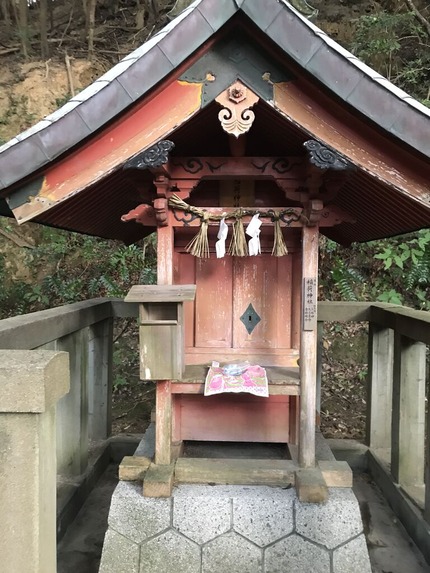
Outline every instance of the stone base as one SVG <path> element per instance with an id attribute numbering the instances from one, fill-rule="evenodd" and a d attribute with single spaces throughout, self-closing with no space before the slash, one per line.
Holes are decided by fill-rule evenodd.
<path id="1" fill-rule="evenodd" d="M 309 571 L 313 573 L 371 573 L 370 565 L 358 503 L 351 489 L 330 488 L 328 501 L 321 505 L 299 502 L 294 488 L 287 489 L 264 486 L 228 486 L 182 485 L 174 488 L 171 498 L 155 499 L 143 497 L 140 483 L 120 482 L 113 494 L 109 517 L 109 528 L 106 534 L 99 573 L 286 573 L 301 573 Z"/>

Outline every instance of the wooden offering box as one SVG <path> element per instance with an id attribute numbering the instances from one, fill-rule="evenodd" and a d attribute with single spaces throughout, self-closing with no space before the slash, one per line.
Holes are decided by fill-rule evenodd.
<path id="1" fill-rule="evenodd" d="M 139 302 L 140 371 L 140 379 L 145 380 L 163 380 L 182 379 L 185 367 L 184 360 L 183 313 L 183 301 L 194 301 L 196 286 L 192 285 L 170 286 L 155 286 L 137 285 L 132 287 L 125 299 L 126 302 Z"/>

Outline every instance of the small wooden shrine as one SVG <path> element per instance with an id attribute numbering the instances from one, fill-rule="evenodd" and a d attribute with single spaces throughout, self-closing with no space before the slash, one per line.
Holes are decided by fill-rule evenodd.
<path id="1" fill-rule="evenodd" d="M 236 81 L 216 98 L 223 108 L 213 110 L 220 122 L 219 127 L 229 144 L 230 155 L 211 157 L 168 157 L 175 144 L 167 140 L 161 141 L 125 165 L 130 169 L 152 169 L 158 196 L 153 206 L 142 204 L 124 216 L 123 221 L 136 220 L 145 225 L 157 225 L 158 287 L 134 286 L 125 300 L 140 304 L 141 362 L 141 379 L 157 380 L 156 464 L 171 464 L 173 446 L 179 446 L 184 440 L 281 443 L 299 445 L 301 463 L 305 466 L 313 464 L 315 423 L 316 322 L 319 227 L 331 227 L 352 218 L 337 207 L 325 207 L 321 189 L 327 185 L 334 193 L 353 167 L 344 158 L 315 140 L 305 141 L 303 155 L 287 157 L 246 156 L 246 140 L 251 134 L 254 113 L 251 109 L 260 98 L 240 81 Z M 227 393 L 209 397 L 203 395 L 204 380 L 211 362 L 228 363 L 239 360 L 263 366 L 268 376 L 269 394 L 267 398 Z M 299 424 L 300 408 L 305 415 Z"/>
<path id="2" fill-rule="evenodd" d="M 320 234 L 345 245 L 390 236 L 430 226 L 430 144 L 428 136 L 429 111 L 345 51 L 284 0 L 197 0 L 167 27 L 55 113 L 0 149 L 0 215 L 14 216 L 19 222 L 32 221 L 131 243 L 157 232 L 157 286 L 133 286 L 126 300 L 139 304 L 141 379 L 156 381 L 156 467 L 166 468 L 171 483 L 172 465 L 184 441 L 266 442 L 288 444 L 298 450 L 296 467 L 312 468 L 315 463 L 316 364 L 318 275 L 318 247 Z M 225 364 L 240 361 L 265 368 L 269 397 L 234 392 L 204 397 L 204 378 L 211 363 Z"/>

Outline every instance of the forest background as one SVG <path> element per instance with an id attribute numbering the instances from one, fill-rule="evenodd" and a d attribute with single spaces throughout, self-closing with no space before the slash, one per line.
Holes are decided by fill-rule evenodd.
<path id="1" fill-rule="evenodd" d="M 59 107 L 159 30 L 189 4 L 192 0 L 0 0 L 0 146 Z M 131 246 L 31 224 L 19 226 L 11 219 L 0 218 L 0 319 L 86 299 L 105 296 L 123 297 L 133 284 L 150 284 L 156 282 L 155 238 L 151 236 L 140 243 Z M 314 22 L 333 38 L 399 87 L 430 107 L 430 4 L 423 0 L 313 0 L 312 5 L 319 12 Z M 344 248 L 323 238 L 320 245 L 320 300 L 379 301 L 406 305 L 430 311 L 430 233 L 428 229 L 416 233 Z M 364 434 L 367 366 L 365 325 L 327 324 L 325 335 L 321 416 L 323 430 L 327 436 L 362 438 Z M 116 326 L 114 354 L 114 431 L 141 431 L 145 427 L 153 402 L 153 386 L 139 383 L 137 361 L 137 333 L 133 321 L 124 321 Z M 290 0 L 294 6 L 305 13 L 311 11 L 305 0 Z"/>

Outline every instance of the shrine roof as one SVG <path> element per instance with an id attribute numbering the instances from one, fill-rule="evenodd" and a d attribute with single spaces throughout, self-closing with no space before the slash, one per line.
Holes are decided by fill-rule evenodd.
<path id="1" fill-rule="evenodd" d="M 32 180 L 50 166 L 81 147 L 123 115 L 187 62 L 236 15 L 243 17 L 254 25 L 282 52 L 344 104 L 413 155 L 428 164 L 430 156 L 430 110 L 388 81 L 334 41 L 285 0 L 196 0 L 174 20 L 96 81 L 43 120 L 0 147 L 0 195 L 10 198 L 20 193 L 20 185 Z M 97 229 L 94 234 L 122 238 L 121 232 Z M 11 215 L 10 206 L 0 198 L 0 214 Z M 106 188 L 111 190 L 119 183 L 114 173 Z M 47 223 L 68 228 L 66 224 L 48 217 Z M 135 240 L 130 235 L 126 241 Z M 70 213 L 69 218 L 78 214 Z M 415 226 L 410 224 L 407 231 Z"/>

